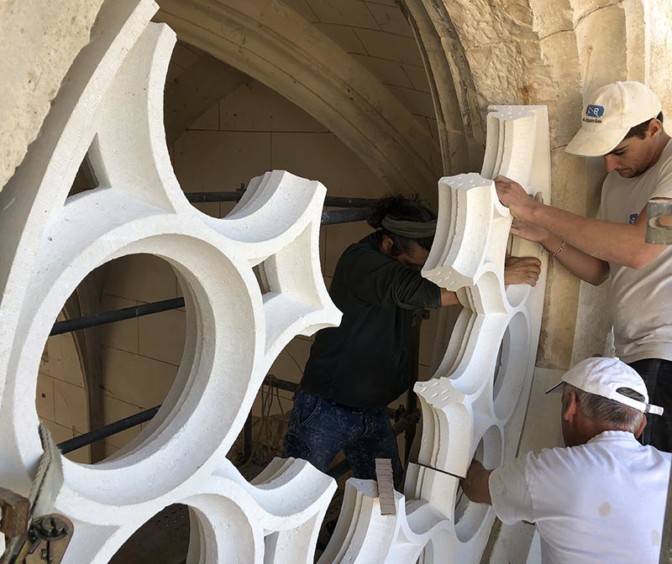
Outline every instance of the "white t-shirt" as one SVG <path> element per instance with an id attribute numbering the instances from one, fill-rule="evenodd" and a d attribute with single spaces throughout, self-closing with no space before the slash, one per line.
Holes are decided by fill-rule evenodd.
<path id="1" fill-rule="evenodd" d="M 672 360 L 672 246 L 668 246 L 657 259 L 642 269 L 634 269 L 610 263 L 611 278 L 610 307 L 613 317 L 616 356 L 628 363 L 643 359 L 654 358 Z M 603 184 L 601 204 L 598 219 L 618 223 L 633 223 L 650 198 L 655 197 L 672 198 L 672 141 L 668 141 L 657 163 L 643 174 L 634 178 L 623 178 L 614 171 L 608 174 Z"/>
<path id="2" fill-rule="evenodd" d="M 493 471 L 489 479 L 489 488 L 495 513 L 506 524 L 524 521 L 536 523 L 541 538 L 543 564 L 559 563 L 586 564 L 607 563 L 640 564 L 657 563 L 659 559 L 670 468 L 672 454 L 639 444 L 631 433 L 607 430 L 579 447 L 546 449 L 537 454 L 531 453 L 516 459 Z"/>

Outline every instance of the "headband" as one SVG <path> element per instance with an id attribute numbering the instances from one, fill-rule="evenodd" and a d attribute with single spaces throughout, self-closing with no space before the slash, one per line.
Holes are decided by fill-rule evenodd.
<path id="1" fill-rule="evenodd" d="M 411 239 L 420 239 L 434 237 L 436 230 L 436 220 L 424 222 L 417 221 L 399 220 L 394 219 L 386 215 L 382 220 L 381 225 L 388 231 L 394 234 Z"/>

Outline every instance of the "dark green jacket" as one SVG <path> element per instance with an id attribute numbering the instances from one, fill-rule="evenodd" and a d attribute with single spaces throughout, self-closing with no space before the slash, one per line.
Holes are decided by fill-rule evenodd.
<path id="1" fill-rule="evenodd" d="M 355 408 L 383 407 L 396 399 L 409 386 L 410 365 L 411 323 L 414 308 L 440 308 L 440 288 L 422 277 L 419 271 L 404 265 L 381 252 L 377 247 L 375 233 L 348 247 L 338 261 L 330 289 L 330 294 L 335 304 L 344 314 L 339 327 L 324 329 L 317 333 L 300 386 L 312 394 Z"/>

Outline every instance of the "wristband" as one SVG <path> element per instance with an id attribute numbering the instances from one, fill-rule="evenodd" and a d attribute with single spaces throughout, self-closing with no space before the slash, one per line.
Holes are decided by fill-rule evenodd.
<path id="1" fill-rule="evenodd" d="M 551 253 L 550 253 L 552 257 L 556 257 L 561 253 L 563 252 L 564 248 L 566 243 L 564 239 L 562 239 L 559 247 L 557 250 Z"/>

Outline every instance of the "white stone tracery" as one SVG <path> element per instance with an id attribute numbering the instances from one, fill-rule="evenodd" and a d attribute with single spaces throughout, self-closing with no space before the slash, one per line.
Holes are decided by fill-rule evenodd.
<path id="1" fill-rule="evenodd" d="M 325 187 L 278 171 L 252 182 L 245 198 L 226 219 L 217 221 L 201 214 L 188 203 L 173 174 L 164 139 L 161 107 L 165 74 L 175 38 L 168 26 L 148 23 L 157 7 L 151 1 L 119 0 L 103 6 L 93 40 L 77 60 L 36 144 L 9 186 L 2 192 L 2 259 L 1 347 L 0 474 L 4 486 L 26 495 L 41 451 L 34 397 L 40 355 L 52 324 L 67 298 L 89 272 L 104 263 L 128 254 L 151 253 L 168 260 L 178 273 L 186 297 L 188 330 L 184 356 L 174 386 L 147 430 L 114 457 L 92 467 L 63 460 L 64 484 L 56 494 L 54 510 L 72 518 L 76 531 L 66 554 L 66 563 L 106 562 L 140 525 L 170 503 L 184 503 L 194 510 L 202 542 L 193 544 L 190 561 L 257 561 L 310 562 L 319 525 L 335 487 L 333 481 L 302 461 L 275 463 L 252 485 L 225 459 L 271 363 L 292 337 L 338 323 L 341 315 L 328 297 L 319 268 L 317 240 Z M 87 150 L 100 187 L 67 199 L 68 189 Z M 259 264 L 269 288 L 263 295 L 252 269 Z"/>
<path id="2" fill-rule="evenodd" d="M 0 193 L 0 283 L 4 289 L 0 309 L 0 483 L 26 496 L 42 450 L 34 401 L 39 356 L 58 312 L 82 279 L 99 265 L 128 254 L 151 253 L 170 261 L 179 276 L 187 307 L 187 340 L 179 374 L 161 410 L 144 432 L 112 458 L 92 467 L 63 460 L 64 484 L 55 497 L 54 510 L 70 517 L 77 528 L 64 562 L 106 562 L 143 522 L 171 503 L 187 504 L 193 518 L 189 562 L 311 562 L 320 523 L 336 484 L 304 462 L 275 460 L 251 485 L 225 457 L 273 360 L 292 337 L 338 323 L 340 315 L 329 299 L 320 274 L 317 240 L 325 188 L 277 170 L 251 182 L 245 197 L 227 218 L 215 221 L 190 207 L 173 175 L 165 144 L 162 119 L 162 88 L 175 35 L 165 25 L 148 23 L 157 7 L 149 0 L 117 0 L 104 4 L 90 45 L 80 54 L 36 142 L 10 184 Z M 439 235 L 424 271 L 428 278 L 459 293 L 464 309 L 435 379 L 417 385 L 425 423 L 418 463 L 410 467 L 404 494 L 396 494 L 397 516 L 380 516 L 374 483 L 350 480 L 341 520 L 322 561 L 405 562 L 417 560 L 463 562 L 479 560 L 494 517 L 486 507 L 463 503 L 455 510 L 458 484 L 481 440 L 486 464 L 498 464 L 516 450 L 530 383 L 543 297 L 544 275 L 535 290 L 503 287 L 503 263 L 511 217 L 497 202 L 492 182 L 475 174 L 441 180 Z M 545 108 L 498 108 L 489 115 L 484 178 L 503 173 L 548 196 L 549 159 Z M 66 198 L 78 167 L 87 152 L 100 187 Z M 536 249 L 516 241 L 513 254 L 535 254 Z M 259 265 L 266 287 L 262 292 L 251 268 Z M 496 353 L 503 340 L 500 364 Z"/>
<path id="3" fill-rule="evenodd" d="M 423 431 L 418 461 L 408 466 L 404 496 L 397 494 L 397 516 L 381 515 L 374 486 L 350 480 L 338 526 L 320 562 L 416 562 L 480 562 L 495 517 L 491 507 L 471 503 L 459 491 L 459 477 L 464 475 L 475 454 L 489 469 L 516 455 L 530 388 L 540 329 L 547 258 L 541 254 L 538 246 L 516 239 L 510 251 L 515 256 L 538 256 L 542 261 L 542 273 L 536 287 L 519 286 L 503 287 L 503 268 L 511 217 L 497 199 L 492 179 L 501 174 L 516 180 L 548 199 L 550 188 L 550 161 L 546 107 L 497 106 L 490 108 L 486 149 L 482 174 L 466 174 L 442 179 L 439 184 L 439 216 L 436 239 L 422 274 L 447 289 L 456 290 L 464 308 L 453 331 L 447 351 L 432 380 L 415 384 L 423 411 Z"/>

